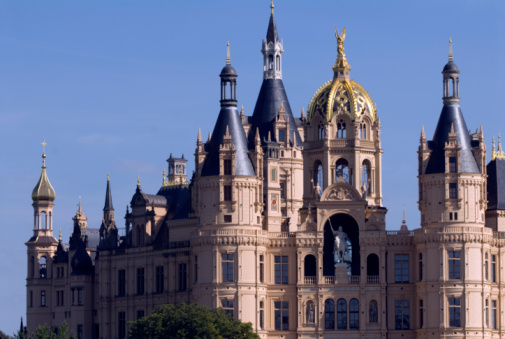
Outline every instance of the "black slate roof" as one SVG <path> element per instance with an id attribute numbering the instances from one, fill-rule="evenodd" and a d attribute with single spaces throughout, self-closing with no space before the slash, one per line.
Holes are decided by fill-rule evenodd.
<path id="1" fill-rule="evenodd" d="M 488 175 L 487 182 L 488 206 L 488 210 L 505 210 L 505 159 L 496 159 L 487 164 L 487 171 Z"/>
<path id="2" fill-rule="evenodd" d="M 282 103 L 284 107 L 286 116 L 289 117 L 289 140 L 291 145 L 293 145 L 293 133 L 295 133 L 296 143 L 298 148 L 302 147 L 302 142 L 296 126 L 296 122 L 293 116 L 285 90 L 281 79 L 264 79 L 258 97 L 252 118 L 252 125 L 249 131 L 248 141 L 250 150 L 254 148 L 254 143 L 256 130 L 258 127 L 261 140 L 264 140 L 268 138 L 268 133 L 270 130 L 272 138 L 275 136 L 273 126 Z"/>
<path id="3" fill-rule="evenodd" d="M 279 40 L 277 30 L 273 13 L 272 13 L 270 17 L 267 33 L 266 37 L 266 41 L 267 43 L 272 42 L 274 43 Z"/>
<path id="4" fill-rule="evenodd" d="M 191 204 L 190 195 L 190 189 L 188 185 L 174 185 L 172 186 L 167 186 L 161 187 L 157 194 L 159 196 L 163 196 L 166 200 L 168 208 L 167 215 L 168 220 L 184 219 L 188 218 L 189 213 Z"/>
<path id="5" fill-rule="evenodd" d="M 454 124 L 454 130 L 457 136 L 457 140 L 461 145 L 461 166 L 460 171 L 464 173 L 480 173 L 476 160 L 472 152 L 472 145 L 470 135 L 461 111 L 459 104 L 455 103 L 444 104 L 432 141 L 428 144 L 432 152 L 426 170 L 426 174 L 445 173 L 445 144 L 448 140 L 448 135 L 451 130 L 451 125 Z"/>
<path id="6" fill-rule="evenodd" d="M 232 106 L 221 107 L 220 112 L 213 131 L 210 142 L 206 146 L 206 150 L 208 154 L 206 158 L 202 169 L 201 176 L 212 176 L 219 175 L 219 147 L 223 142 L 223 138 L 226 132 L 228 126 L 232 144 L 235 146 L 235 174 L 242 176 L 256 176 L 250 159 L 248 155 L 247 141 L 240 117 L 236 107 Z"/>

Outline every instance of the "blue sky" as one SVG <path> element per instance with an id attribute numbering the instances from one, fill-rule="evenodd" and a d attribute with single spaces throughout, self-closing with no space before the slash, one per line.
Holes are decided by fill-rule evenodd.
<path id="1" fill-rule="evenodd" d="M 90 227 L 99 227 L 104 200 L 106 176 L 110 173 L 116 219 L 120 223 L 134 191 L 138 174 L 144 191 L 155 194 L 162 181 L 162 172 L 170 153 L 190 158 L 189 171 L 193 169 L 193 156 L 198 127 L 204 136 L 212 130 L 219 110 L 219 72 L 225 63 L 226 41 L 230 40 L 232 63 L 238 73 L 238 99 L 248 115 L 252 114 L 262 79 L 261 41 L 265 36 L 270 12 L 268 0 L 256 1 L 15 1 L 0 1 L 0 212 L 2 223 L 0 230 L 1 279 L 0 298 L 0 329 L 10 334 L 18 328 L 20 317 L 25 315 L 26 242 L 32 234 L 33 214 L 31 192 L 40 175 L 42 138 L 46 138 L 48 176 L 56 192 L 54 215 L 55 236 L 62 229 L 64 239 L 68 241 L 79 195 Z M 293 113 L 298 116 L 319 86 L 331 78 L 336 49 L 333 26 L 347 27 L 345 47 L 353 78 L 366 88 L 376 103 L 382 126 L 384 206 L 388 208 L 387 229 L 399 229 L 404 205 L 409 228 L 418 228 L 417 191 L 417 149 L 422 124 L 429 139 L 433 135 L 442 105 L 442 69 L 447 60 L 448 40 L 452 36 L 455 62 L 459 67 L 461 106 L 469 129 L 476 130 L 482 123 L 487 149 L 491 150 L 491 136 L 505 131 L 505 110 L 502 99 L 505 92 L 505 2 L 497 1 L 326 1 L 276 0 L 275 15 L 280 38 L 284 40 L 283 79 Z"/>

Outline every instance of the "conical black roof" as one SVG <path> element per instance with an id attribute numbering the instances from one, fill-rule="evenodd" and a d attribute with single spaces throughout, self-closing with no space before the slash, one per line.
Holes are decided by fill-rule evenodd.
<path id="1" fill-rule="evenodd" d="M 250 149 L 254 148 L 254 140 L 257 127 L 259 130 L 261 140 L 268 138 L 268 134 L 270 131 L 272 136 L 275 136 L 274 129 L 274 123 L 279 112 L 282 103 L 285 110 L 285 114 L 289 119 L 289 140 L 291 145 L 293 145 L 293 132 L 295 135 L 297 147 L 302 147 L 302 141 L 298 132 L 296 125 L 283 84 L 282 79 L 264 79 L 260 91 L 252 117 L 252 125 L 250 129 L 248 141 Z"/>
<path id="2" fill-rule="evenodd" d="M 488 208 L 490 210 L 505 210 L 505 159 L 496 159 L 487 164 L 487 172 L 488 176 L 487 180 Z"/>
<path id="3" fill-rule="evenodd" d="M 448 135 L 451 130 L 453 124 L 457 139 L 461 146 L 461 165 L 460 172 L 465 173 L 480 173 L 476 160 L 472 152 L 471 139 L 462 114 L 459 104 L 455 103 L 446 103 L 443 107 L 433 138 L 429 145 L 432 151 L 426 170 L 426 174 L 445 173 L 445 144 L 448 140 Z"/>
<path id="4" fill-rule="evenodd" d="M 223 144 L 223 140 L 227 127 L 231 136 L 231 141 L 234 146 L 236 151 L 235 156 L 235 174 L 241 176 L 256 176 L 250 159 L 248 155 L 247 140 L 236 106 L 223 106 L 221 109 L 212 134 L 210 143 L 206 145 L 206 150 L 208 154 L 206 158 L 202 169 L 201 176 L 212 176 L 219 175 L 219 153 L 220 145 Z"/>
<path id="5" fill-rule="evenodd" d="M 112 211 L 114 210 L 112 200 L 112 198 L 110 186 L 110 182 L 109 177 L 107 180 L 106 195 L 104 209 L 102 210 L 107 211 Z"/>
<path id="6" fill-rule="evenodd" d="M 275 42 L 274 43 L 279 40 L 277 30 L 273 13 L 272 13 L 270 17 L 267 33 L 266 37 L 266 41 L 267 43 L 271 42 Z"/>

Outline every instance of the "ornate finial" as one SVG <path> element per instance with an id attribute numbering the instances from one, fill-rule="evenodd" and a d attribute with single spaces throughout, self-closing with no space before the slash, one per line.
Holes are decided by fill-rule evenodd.
<path id="1" fill-rule="evenodd" d="M 138 173 L 137 184 L 137 186 L 140 186 L 140 178 Z"/>
<path id="2" fill-rule="evenodd" d="M 498 140 L 498 144 L 497 149 L 495 155 L 495 159 L 505 159 L 505 154 L 503 150 L 502 149 L 501 141 L 501 137 L 499 133 Z"/>
<path id="3" fill-rule="evenodd" d="M 227 47 L 227 51 L 226 64 L 230 65 L 231 64 L 230 49 L 230 45 L 228 40 Z"/>
<path id="4" fill-rule="evenodd" d="M 492 140 L 492 160 L 495 160 L 495 139 L 493 135 Z"/>
<path id="5" fill-rule="evenodd" d="M 208 142 L 212 141 L 211 140 L 211 133 L 209 130 L 208 137 L 207 143 Z"/>
<path id="6" fill-rule="evenodd" d="M 274 13 L 274 7 L 273 0 L 271 0 L 271 6 L 270 4 L 271 11 L 271 15 L 275 14 Z"/>
<path id="7" fill-rule="evenodd" d="M 166 177 L 166 173 L 164 168 L 163 171 L 163 179 L 162 186 L 167 186 Z"/>
<path id="8" fill-rule="evenodd" d="M 242 105 L 241 108 L 240 115 L 243 119 L 244 115 L 244 106 Z"/>
<path id="9" fill-rule="evenodd" d="M 79 198 L 78 208 L 77 212 L 80 216 L 82 213 L 81 202 L 81 198 L 83 197 L 79 196 L 78 198 Z"/>
<path id="10" fill-rule="evenodd" d="M 452 44 L 452 40 L 450 36 L 449 45 L 449 50 L 448 61 L 451 62 L 453 61 L 453 57 Z"/>
<path id="11" fill-rule="evenodd" d="M 344 52 L 344 44 L 346 33 L 346 28 L 344 27 L 341 34 L 339 34 L 337 29 L 334 25 L 335 32 L 335 36 L 337 40 L 337 59 L 335 64 L 333 68 L 335 70 L 333 71 L 342 70 L 350 70 L 350 66 L 346 60 L 346 56 Z"/>
<path id="12" fill-rule="evenodd" d="M 403 204 L 403 215 L 402 224 L 405 225 L 406 224 L 405 213 L 405 207 Z"/>
<path id="13" fill-rule="evenodd" d="M 41 167 L 45 168 L 45 159 L 46 157 L 45 152 L 45 148 L 47 144 L 45 141 L 45 138 L 43 138 L 43 142 L 41 144 L 43 147 L 43 152 L 42 156 L 43 160 L 43 166 Z"/>
<path id="14" fill-rule="evenodd" d="M 59 233 L 59 242 L 63 241 L 62 240 L 62 235 L 61 228 L 60 226 Z"/>
<path id="15" fill-rule="evenodd" d="M 107 181 L 110 181 L 109 172 L 107 174 Z"/>
<path id="16" fill-rule="evenodd" d="M 201 129 L 199 127 L 198 131 L 197 142 L 201 143 L 202 141 L 201 133 Z"/>
<path id="17" fill-rule="evenodd" d="M 305 114 L 304 107 L 302 107 L 301 114 L 301 119 L 304 120 L 305 118 Z"/>

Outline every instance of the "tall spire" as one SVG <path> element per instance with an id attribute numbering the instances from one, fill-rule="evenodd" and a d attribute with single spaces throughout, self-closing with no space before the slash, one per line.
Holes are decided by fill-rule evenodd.
<path id="1" fill-rule="evenodd" d="M 226 63 L 227 65 L 231 65 L 230 49 L 230 45 L 228 40 L 227 45 L 227 52 Z"/>
<path id="2" fill-rule="evenodd" d="M 450 37 L 449 44 L 449 48 L 448 61 L 451 62 L 453 61 L 453 57 L 452 44 L 452 40 Z"/>
<path id="3" fill-rule="evenodd" d="M 109 174 L 107 174 L 107 181 L 106 192 L 105 203 L 103 211 L 106 212 L 110 211 L 114 211 L 112 199 L 112 197 L 110 185 L 110 181 Z"/>
<path id="4" fill-rule="evenodd" d="M 505 159 L 505 153 L 502 148 L 501 140 L 501 136 L 499 134 L 498 139 L 498 145 L 496 151 L 495 150 L 495 140 L 493 136 L 492 155 L 492 160 L 501 159 Z"/>

